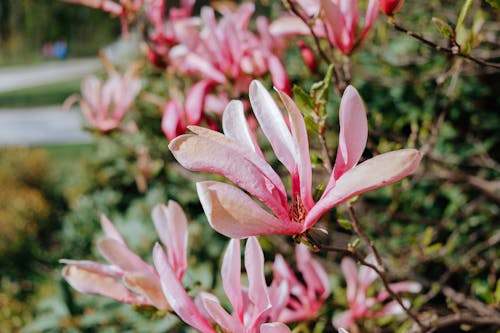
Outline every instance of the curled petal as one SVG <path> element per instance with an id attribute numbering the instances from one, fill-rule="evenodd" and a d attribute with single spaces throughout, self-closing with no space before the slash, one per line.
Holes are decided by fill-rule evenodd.
<path id="1" fill-rule="evenodd" d="M 406 292 L 411 293 L 418 293 L 422 290 L 422 286 L 420 283 L 412 281 L 401 281 L 403 282 L 398 282 L 389 284 L 390 288 L 396 293 L 402 293 Z M 386 289 L 385 289 L 380 292 L 377 295 L 376 299 L 380 302 L 385 301 L 388 297 L 389 299 L 390 295 L 387 291 Z"/>
<path id="2" fill-rule="evenodd" d="M 230 138 L 242 145 L 246 148 L 256 153 L 260 154 L 260 149 L 254 140 L 248 126 L 244 113 L 243 103 L 240 101 L 232 100 L 227 106 L 224 111 L 222 120 L 223 124 L 223 130 L 225 135 Z"/>
<path id="3" fill-rule="evenodd" d="M 111 238 L 116 240 L 122 244 L 126 245 L 125 241 L 120 233 L 116 227 L 109 219 L 105 214 L 101 214 L 100 220 L 101 222 L 101 226 L 103 230 L 105 233 L 106 237 Z"/>
<path id="4" fill-rule="evenodd" d="M 242 325 L 240 321 L 237 320 L 229 314 L 226 311 L 221 305 L 216 297 L 207 293 L 203 293 L 200 295 L 200 299 L 204 307 L 204 309 L 217 325 L 221 328 L 223 332 L 244 332 L 245 330 Z"/>
<path id="5" fill-rule="evenodd" d="M 222 234 L 232 238 L 245 238 L 251 236 L 266 234 L 295 234 L 300 233 L 302 229 L 302 225 L 289 221 L 283 222 L 265 211 L 257 203 L 241 190 L 233 186 L 224 183 L 207 181 L 197 183 L 197 190 L 199 198 L 209 222 L 214 229 Z"/>
<path id="6" fill-rule="evenodd" d="M 76 260 L 62 259 L 58 262 L 68 265 L 76 266 L 81 268 L 89 272 L 97 273 L 97 274 L 109 276 L 116 278 L 120 278 L 124 275 L 124 271 L 120 268 L 116 266 L 112 265 L 108 265 L 96 262 L 84 260 Z"/>
<path id="7" fill-rule="evenodd" d="M 204 106 L 205 98 L 207 94 L 213 83 L 214 82 L 210 80 L 206 79 L 197 83 L 190 88 L 186 96 L 185 104 L 186 118 L 188 125 L 195 125 L 199 123 L 202 115 Z"/>
<path id="8" fill-rule="evenodd" d="M 124 282 L 133 290 L 138 293 L 147 297 L 155 307 L 161 310 L 170 310 L 170 307 L 164 295 L 163 294 L 158 276 L 152 274 L 140 272 L 133 272 L 124 274 Z"/>
<path id="9" fill-rule="evenodd" d="M 305 222 L 305 227 L 309 228 L 329 209 L 351 198 L 356 195 L 391 184 L 414 172 L 418 166 L 423 154 L 414 149 L 403 149 L 401 150 L 393 151 L 376 156 L 356 166 L 348 171 L 338 179 L 334 187 L 327 192 L 322 197 L 311 210 L 307 216 Z"/>
<path id="10" fill-rule="evenodd" d="M 99 295 L 108 297 L 124 303 L 133 304 L 140 304 L 149 305 L 150 303 L 146 298 L 136 295 L 130 291 L 123 285 L 114 278 L 91 271 L 85 269 L 74 265 L 68 265 L 63 270 L 62 275 L 73 288 L 82 293 Z"/>
<path id="11" fill-rule="evenodd" d="M 297 265 L 307 285 L 308 292 L 313 295 L 309 295 L 315 299 L 317 294 L 321 300 L 325 300 L 331 292 L 328 276 L 326 272 L 319 262 L 313 259 L 307 247 L 302 244 L 297 244 L 296 249 Z"/>
<path id="12" fill-rule="evenodd" d="M 347 298 L 349 303 L 353 303 L 355 301 L 358 284 L 358 274 L 356 265 L 354 261 L 350 258 L 344 257 L 341 263 L 341 267 L 347 286 L 347 292 L 346 290 Z"/>
<path id="13" fill-rule="evenodd" d="M 111 263 L 119 267 L 125 271 L 131 272 L 136 271 L 153 272 L 153 268 L 143 261 L 138 255 L 133 252 L 125 245 L 121 243 L 114 239 L 109 238 L 105 238 L 98 241 L 98 247 L 99 251 L 104 258 Z"/>

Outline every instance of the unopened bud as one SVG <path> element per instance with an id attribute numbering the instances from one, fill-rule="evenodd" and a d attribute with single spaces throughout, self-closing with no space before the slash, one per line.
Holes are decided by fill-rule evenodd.
<path id="1" fill-rule="evenodd" d="M 387 15 L 392 15 L 403 5 L 404 1 L 405 0 L 378 0 L 379 4 L 379 6 L 382 12 Z"/>
<path id="2" fill-rule="evenodd" d="M 317 71 L 317 64 L 316 57 L 314 53 L 302 40 L 297 40 L 297 44 L 300 49 L 301 55 L 304 62 L 309 69 L 312 73 L 316 73 Z"/>

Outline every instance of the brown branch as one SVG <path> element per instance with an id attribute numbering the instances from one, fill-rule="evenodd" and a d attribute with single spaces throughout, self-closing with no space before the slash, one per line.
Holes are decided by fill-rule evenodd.
<path id="1" fill-rule="evenodd" d="M 436 50 L 442 52 L 455 56 L 458 56 L 469 60 L 474 62 L 479 65 L 493 68 L 500 69 L 500 64 L 489 62 L 462 52 L 459 47 L 447 47 L 441 46 L 432 41 L 429 40 L 420 35 L 415 33 L 400 25 L 396 23 L 393 17 L 388 17 L 388 23 L 392 26 L 398 31 L 402 32 L 411 37 Z"/>
<path id="2" fill-rule="evenodd" d="M 425 332 L 428 333 L 432 333 L 438 329 L 450 326 L 462 324 L 468 324 L 478 326 L 490 325 L 494 325 L 500 328 L 500 317 L 479 317 L 475 314 L 465 313 L 458 313 L 449 315 L 439 318 L 436 322 L 432 323 L 432 328 Z"/>

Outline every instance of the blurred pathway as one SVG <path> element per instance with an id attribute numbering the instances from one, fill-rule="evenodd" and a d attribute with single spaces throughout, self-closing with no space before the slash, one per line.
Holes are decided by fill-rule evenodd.
<path id="1" fill-rule="evenodd" d="M 27 145 L 56 144 L 89 142 L 92 137 L 81 129 L 83 123 L 79 112 L 75 109 L 71 111 L 63 110 L 60 105 L 29 108 L 0 108 L 0 145 Z M 88 58 L 84 59 L 73 59 L 61 61 L 55 61 L 34 65 L 0 68 L 0 92 L 7 92 L 32 87 L 41 86 L 58 82 L 81 78 L 86 75 L 102 68 L 102 64 L 98 58 Z"/>
<path id="2" fill-rule="evenodd" d="M 77 109 L 68 110 L 64 110 L 59 106 L 44 107 L 24 109 L 0 109 L 0 145 L 36 145 L 52 143 L 78 143 L 91 141 L 91 136 L 82 130 L 82 121 L 80 113 Z"/>
<path id="3" fill-rule="evenodd" d="M 0 92 L 6 92 L 31 87 L 44 85 L 62 81 L 81 78 L 85 75 L 102 68 L 102 64 L 98 58 L 86 58 L 82 59 L 73 59 L 61 61 L 53 61 L 35 65 L 20 66 L 16 67 L 0 68 Z"/>
<path id="4" fill-rule="evenodd" d="M 60 106 L 49 106 L 45 107 L 22 109 L 0 109 L 0 146 L 7 145 L 40 145 L 52 143 L 71 143 L 90 142 L 92 138 L 89 133 L 83 132 L 82 127 L 83 122 L 80 113 L 78 109 L 66 110 L 62 110 Z"/>

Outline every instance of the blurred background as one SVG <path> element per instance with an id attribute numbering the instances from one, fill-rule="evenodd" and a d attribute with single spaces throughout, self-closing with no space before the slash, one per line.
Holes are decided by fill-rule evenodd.
<path id="1" fill-rule="evenodd" d="M 168 143 L 160 128 L 161 113 L 144 99 L 137 98 L 134 114 L 129 115 L 142 131 L 134 135 L 118 132 L 104 135 L 85 128 L 78 109 L 62 110 L 62 104 L 68 96 L 80 93 L 81 80 L 88 74 L 105 75 L 97 53 L 103 49 L 116 67 L 122 69 L 131 61 L 143 58 L 139 33 L 132 29 L 130 38 L 123 40 L 119 21 L 97 10 L 58 1 L 20 0 L 0 0 L 0 332 L 183 332 L 175 318 L 143 308 L 136 308 L 105 299 L 75 293 L 60 277 L 60 258 L 99 259 L 94 243 L 100 236 L 99 215 L 104 212 L 115 222 L 132 249 L 147 257 L 156 238 L 149 213 L 155 204 L 172 199 L 181 202 L 191 221 L 190 244 L 207 244 L 203 246 L 190 246 L 190 260 L 193 264 L 188 279 L 207 287 L 219 286 L 217 266 L 226 241 L 208 228 L 194 189 L 193 175 L 177 167 L 167 148 Z M 499 260 L 500 224 L 500 116 L 500 72 L 439 53 L 393 30 L 381 15 L 364 43 L 352 58 L 354 83 L 363 97 L 369 111 L 369 155 L 405 146 L 420 147 L 431 140 L 433 150 L 424 159 L 416 176 L 397 185 L 366 194 L 357 204 L 362 222 L 392 266 L 391 276 L 422 282 L 425 292 L 415 300 L 416 312 L 433 309 L 438 313 L 451 313 L 455 301 L 443 292 L 443 286 L 449 286 L 490 308 L 498 309 L 500 303 Z M 440 41 L 444 38 L 431 22 L 432 17 L 455 23 L 462 1 L 407 1 L 397 20 L 433 40 Z M 467 22 L 471 27 L 479 15 L 485 19 L 475 55 L 494 60 L 500 59 L 500 10 L 484 1 L 475 1 Z M 326 71 L 325 63 L 312 75 L 301 61 L 298 48 L 292 41 L 285 62 L 293 83 L 308 91 L 312 83 L 321 79 Z M 328 307 L 337 310 L 345 305 L 345 285 L 339 272 L 339 254 L 322 254 L 329 271 L 334 292 Z M 147 65 L 142 73 L 144 90 L 161 94 L 167 84 L 162 73 Z M 333 129 L 328 138 L 330 147 L 336 147 L 338 97 L 330 95 L 328 124 Z M 272 237 L 262 242 L 267 254 L 279 250 L 291 254 L 292 240 Z M 258 12 L 271 16 L 283 10 L 279 2 L 258 1 Z M 334 222 L 347 216 L 340 207 L 331 213 L 330 229 L 349 233 Z M 375 326 L 386 325 L 386 331 L 404 331 L 409 327 L 376 323 L 365 325 L 366 332 L 376 332 Z M 452 327 L 438 332 L 475 331 L 465 326 Z M 328 326 L 333 313 L 329 310 L 318 321 Z M 439 134 L 434 137 L 435 122 L 444 111 Z M 482 332 L 495 332 L 498 328 L 487 326 Z M 205 2 L 197 2 L 196 11 Z"/>

